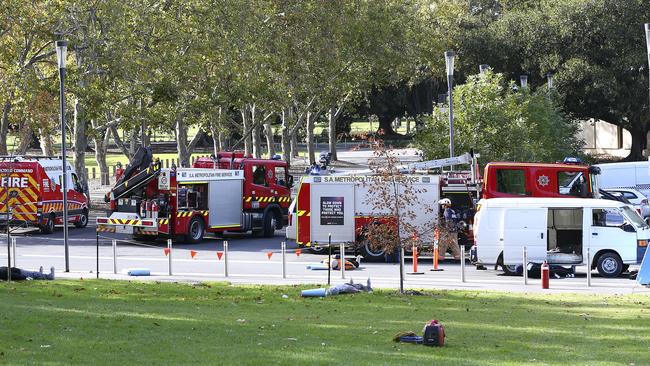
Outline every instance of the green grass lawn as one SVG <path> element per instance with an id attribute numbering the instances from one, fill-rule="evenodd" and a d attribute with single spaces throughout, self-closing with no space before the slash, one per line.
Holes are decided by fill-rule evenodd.
<path id="1" fill-rule="evenodd" d="M 646 296 L 529 295 L 491 292 L 433 291 L 420 296 L 399 295 L 389 291 L 324 298 L 299 298 L 299 287 L 236 287 L 221 283 L 196 285 L 85 280 L 81 281 L 35 281 L 0 285 L 0 365 L 36 364 L 59 365 L 157 365 L 222 365 L 306 365 L 321 364 L 344 365 L 644 365 L 650 364 L 650 299 Z M 421 332 L 423 324 L 434 317 L 446 326 L 447 346 L 440 348 L 391 342 L 392 335 L 401 331 Z"/>

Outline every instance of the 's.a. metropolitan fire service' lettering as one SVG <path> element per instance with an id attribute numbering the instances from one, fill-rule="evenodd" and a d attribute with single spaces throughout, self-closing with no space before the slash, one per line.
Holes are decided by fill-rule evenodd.
<path id="1" fill-rule="evenodd" d="M 395 180 L 399 182 L 418 183 L 420 182 L 420 177 L 414 176 L 396 176 L 392 177 L 374 176 L 324 176 L 322 181 L 325 183 L 361 183 L 384 182 L 391 182 Z M 422 179 L 422 183 L 429 183 L 423 179 Z"/>

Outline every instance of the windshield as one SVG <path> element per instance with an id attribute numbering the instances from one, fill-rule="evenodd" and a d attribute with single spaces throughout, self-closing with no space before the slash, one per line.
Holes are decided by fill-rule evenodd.
<path id="1" fill-rule="evenodd" d="M 627 206 L 625 206 L 621 208 L 621 209 L 630 222 L 635 226 L 641 228 L 647 225 L 645 223 L 644 221 L 638 213 L 634 210 Z"/>

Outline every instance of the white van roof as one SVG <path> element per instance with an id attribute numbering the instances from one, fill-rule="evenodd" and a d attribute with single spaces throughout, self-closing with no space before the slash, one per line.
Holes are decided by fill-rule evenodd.
<path id="1" fill-rule="evenodd" d="M 623 207 L 628 206 L 624 203 L 617 201 L 601 199 L 581 198 L 554 198 L 532 197 L 524 197 L 522 198 L 499 198 L 483 199 L 478 203 L 483 207 L 550 207 L 567 208 L 588 207 L 611 208 Z"/>
<path id="2" fill-rule="evenodd" d="M 649 163 L 649 161 L 636 161 L 634 162 L 628 162 L 606 163 L 598 164 L 594 165 L 596 166 L 602 169 L 600 170 L 607 169 L 614 169 L 637 168 L 647 168 Z"/>

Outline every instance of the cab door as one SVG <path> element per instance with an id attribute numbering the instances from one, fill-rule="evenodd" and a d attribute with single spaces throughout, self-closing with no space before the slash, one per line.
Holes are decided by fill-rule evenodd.
<path id="1" fill-rule="evenodd" d="M 523 248 L 526 247 L 527 253 L 527 258 L 529 262 L 542 263 L 547 257 L 547 208 L 518 208 L 514 209 L 506 209 L 504 215 L 504 221 L 502 237 L 503 241 L 503 260 L 505 265 L 521 264 L 523 261 Z"/>

